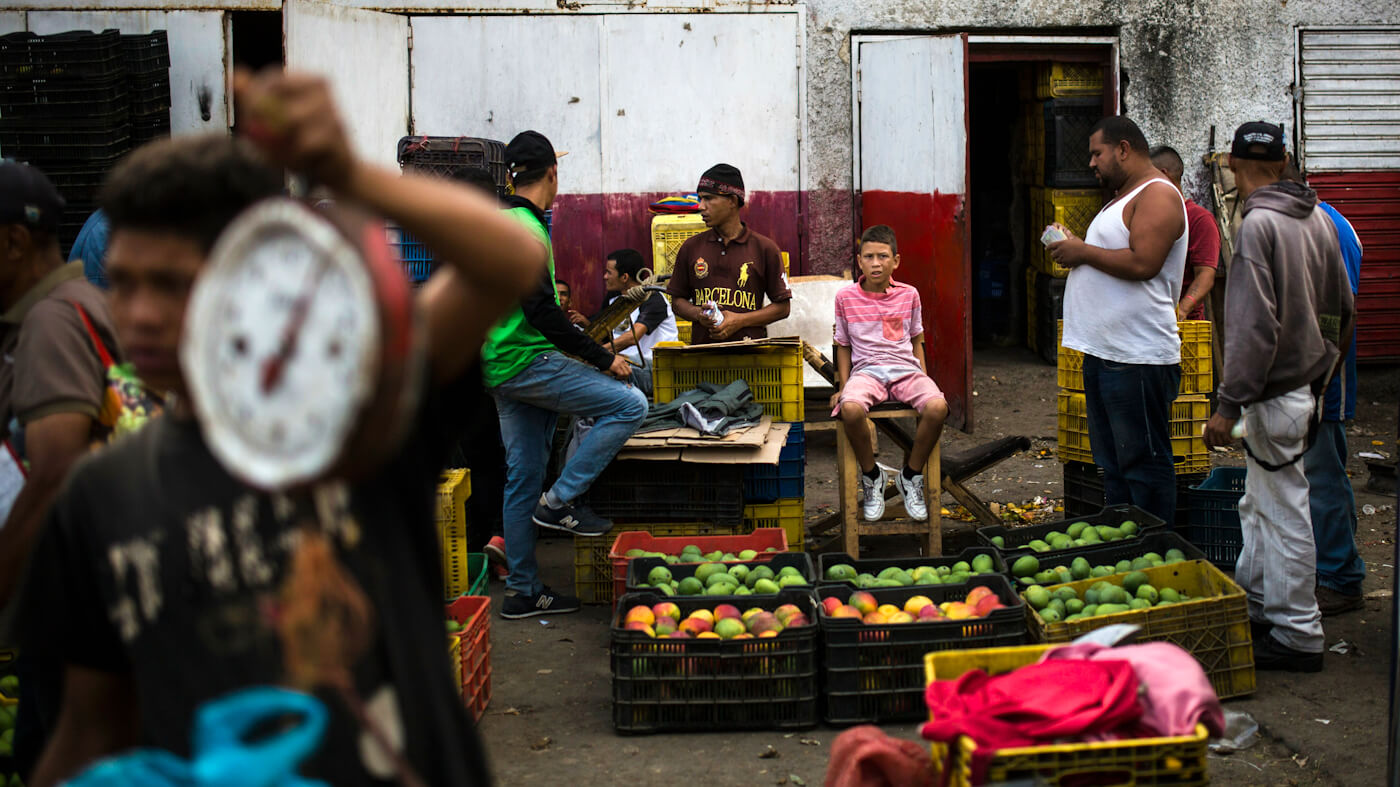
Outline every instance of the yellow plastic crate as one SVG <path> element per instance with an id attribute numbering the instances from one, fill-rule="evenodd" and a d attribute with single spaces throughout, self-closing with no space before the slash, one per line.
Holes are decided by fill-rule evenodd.
<path id="1" fill-rule="evenodd" d="M 468 592 L 470 585 L 468 562 L 465 505 L 471 494 L 470 473 L 469 469 L 449 469 L 442 474 L 438 489 L 437 521 L 441 552 L 444 581 L 444 599 L 450 600 Z"/>
<path id="2" fill-rule="evenodd" d="M 1181 383 L 1179 389 L 1179 394 L 1208 394 L 1214 391 L 1211 348 L 1211 321 L 1183 321 L 1178 323 L 1181 340 Z M 1075 391 L 1084 391 L 1083 370 L 1083 353 L 1060 346 L 1057 367 L 1057 381 L 1060 388 Z M 1058 336 L 1062 337 L 1064 321 L 1060 320 Z"/>
<path id="3" fill-rule="evenodd" d="M 780 527 L 784 529 L 790 552 L 805 551 L 805 498 L 787 498 L 768 503 L 746 505 L 744 509 L 744 527 L 751 529 Z"/>
<path id="4" fill-rule="evenodd" d="M 1178 322 L 1181 344 L 1181 383 L 1180 392 L 1184 394 L 1209 394 L 1214 390 L 1213 381 L 1212 346 L 1212 324 L 1208 319 Z"/>
<path id="5" fill-rule="evenodd" d="M 1090 224 L 1102 206 L 1102 195 L 1098 189 L 1053 189 L 1032 185 L 1030 193 L 1031 218 L 1027 243 L 1030 262 L 1036 269 L 1060 279 L 1068 275 L 1069 269 L 1056 264 L 1050 256 L 1048 250 L 1039 240 L 1046 226 L 1057 222 L 1069 228 L 1080 238 L 1084 237 Z"/>
<path id="6" fill-rule="evenodd" d="M 575 550 L 575 593 L 583 604 L 611 604 L 614 600 L 613 570 L 610 551 L 615 539 L 607 536 L 591 537 L 576 536 L 574 540 Z M 744 525 L 724 526 L 707 523 L 636 523 L 628 522 L 616 525 L 617 530 L 646 532 L 656 536 L 697 536 L 746 534 L 752 531 Z"/>
<path id="7" fill-rule="evenodd" d="M 707 229 L 699 213 L 691 214 L 656 215 L 652 218 L 651 229 L 651 237 L 653 254 L 652 263 L 652 270 L 655 277 L 672 273 L 679 248 L 687 239 Z"/>
<path id="8" fill-rule="evenodd" d="M 1008 748 L 997 751 L 990 762 L 987 777 L 988 784 L 1038 777 L 1051 785 L 1060 785 L 1062 779 L 1096 773 L 1124 773 L 1123 784 L 1146 785 L 1207 785 L 1208 730 L 1199 724 L 1192 736 L 1144 738 L 1130 740 Z M 1050 645 L 1029 645 L 1006 647 L 932 652 L 925 655 L 926 682 L 955 679 L 974 669 L 980 669 L 991 675 L 1000 675 L 1037 662 Z M 947 783 L 951 787 L 971 786 L 971 760 L 978 747 L 970 738 L 960 737 L 950 759 L 947 744 L 935 742 L 931 746 L 935 770 L 949 770 Z"/>
<path id="9" fill-rule="evenodd" d="M 1042 66 L 1038 69 L 1036 91 L 1036 98 L 1043 99 L 1070 97 L 1100 96 L 1103 92 L 1103 66 L 1098 64 L 1053 62 Z"/>
<path id="10" fill-rule="evenodd" d="M 1123 623 L 1141 626 L 1138 642 L 1169 641 L 1190 652 L 1200 663 L 1220 699 L 1252 694 L 1257 686 L 1246 598 L 1243 589 L 1207 560 L 1193 560 L 1143 570 L 1150 584 L 1157 588 L 1171 587 L 1190 596 L 1190 600 L 1169 605 L 1069 621 L 1046 622 L 1028 604 L 1027 611 L 1032 639 L 1046 643 L 1069 642 L 1086 633 L 1112 624 Z M 1060 587 L 1070 587 L 1080 594 L 1101 580 L 1120 586 L 1128 574 L 1116 574 L 1047 587 L 1050 591 Z"/>
<path id="11" fill-rule="evenodd" d="M 686 345 L 690 345 L 692 338 L 692 323 L 689 321 L 677 319 L 676 322 L 678 337 L 680 342 Z"/>
<path id="12" fill-rule="evenodd" d="M 795 345 L 758 345 L 751 349 L 682 350 L 676 344 L 660 343 L 654 348 L 653 363 L 654 400 L 658 403 L 666 403 L 703 382 L 725 385 L 741 379 L 747 382 L 755 399 L 776 422 L 800 422 L 804 420 L 803 360 L 800 347 Z"/>
<path id="13" fill-rule="evenodd" d="M 1202 431 L 1210 416 L 1209 400 L 1203 396 L 1180 396 L 1172 403 L 1170 427 L 1175 470 L 1178 475 L 1210 472 L 1210 454 L 1204 443 Z M 1057 431 L 1059 461 L 1094 463 L 1087 421 L 1087 409 L 1084 393 L 1062 390 L 1057 394 Z"/>

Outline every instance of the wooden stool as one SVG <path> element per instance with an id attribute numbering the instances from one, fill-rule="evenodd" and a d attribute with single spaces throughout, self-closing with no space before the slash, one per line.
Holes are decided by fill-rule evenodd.
<path id="1" fill-rule="evenodd" d="M 940 509 L 941 490 L 940 449 L 936 444 L 927 461 L 923 473 L 929 517 L 926 522 L 913 521 L 904 513 L 902 500 L 897 507 L 903 516 L 893 517 L 888 506 L 884 518 L 875 522 L 862 521 L 858 494 L 860 470 L 843 425 L 837 421 L 836 426 L 840 497 L 844 551 L 854 557 L 859 557 L 858 546 L 860 535 L 916 534 L 926 536 L 926 556 L 941 556 L 942 547 Z M 878 409 L 869 412 L 870 419 L 891 418 L 918 418 L 918 413 L 910 408 Z M 903 470 L 903 459 L 900 460 L 898 473 Z"/>

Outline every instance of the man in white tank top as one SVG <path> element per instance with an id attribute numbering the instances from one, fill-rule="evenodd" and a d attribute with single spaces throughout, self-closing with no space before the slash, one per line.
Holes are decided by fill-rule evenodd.
<path id="1" fill-rule="evenodd" d="M 1092 222 L 1082 240 L 1060 226 L 1069 238 L 1048 246 L 1054 261 L 1070 269 L 1065 291 L 1063 345 L 1084 353 L 1084 380 L 1089 432 L 1095 462 L 1104 469 L 1106 504 L 1131 503 L 1173 524 L 1176 511 L 1174 464 L 1170 432 L 1170 411 L 1180 385 L 1180 346 L 1176 317 L 1188 241 L 1186 214 L 1181 195 L 1151 164 L 1147 140 L 1135 123 L 1125 117 L 1106 117 L 1096 125 L 1090 138 L 1090 164 L 1101 184 L 1115 195 Z"/>

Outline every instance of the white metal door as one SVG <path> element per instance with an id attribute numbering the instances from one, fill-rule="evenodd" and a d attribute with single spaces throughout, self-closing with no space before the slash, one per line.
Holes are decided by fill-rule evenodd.
<path id="1" fill-rule="evenodd" d="M 1400 28 L 1369 29 L 1316 29 L 1299 31 L 1299 74 L 1301 90 L 1300 133 L 1304 163 L 1309 171 L 1400 170 Z"/>
<path id="2" fill-rule="evenodd" d="M 923 306 L 927 366 L 948 400 L 952 425 L 970 431 L 972 423 L 971 327 L 969 301 L 972 280 L 969 255 L 966 41 L 965 34 L 901 37 L 870 37 L 856 41 L 854 134 L 858 144 L 856 177 L 862 228 L 878 224 L 889 224 L 896 232 L 902 264 L 896 278 L 919 289 Z"/>
<path id="3" fill-rule="evenodd" d="M 166 30 L 171 59 L 171 130 L 173 134 L 217 131 L 226 133 L 231 123 L 231 116 L 225 60 L 226 45 L 225 14 L 221 11 L 29 11 L 27 17 L 29 31 L 40 34 L 50 34 L 76 30 L 101 31 L 107 29 L 117 29 L 124 33 L 146 33 L 156 30 Z"/>
<path id="4" fill-rule="evenodd" d="M 286 0 L 284 10 L 285 57 L 289 69 L 320 73 L 331 79 L 336 103 L 358 154 L 369 160 L 390 166 L 396 166 L 396 144 L 409 131 L 409 25 L 407 16 L 345 7 L 318 0 Z"/>

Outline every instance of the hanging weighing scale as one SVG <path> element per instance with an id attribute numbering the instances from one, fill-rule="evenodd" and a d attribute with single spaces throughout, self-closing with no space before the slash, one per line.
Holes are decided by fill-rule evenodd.
<path id="1" fill-rule="evenodd" d="M 213 454 L 232 475 L 261 490 L 283 490 L 307 486 L 323 480 L 362 478 L 391 455 L 412 419 L 420 390 L 423 352 L 409 285 L 387 245 L 382 223 L 335 207 L 322 212 L 290 199 L 274 198 L 258 203 L 235 220 L 220 237 L 189 301 L 180 358 L 192 404 Z"/>

